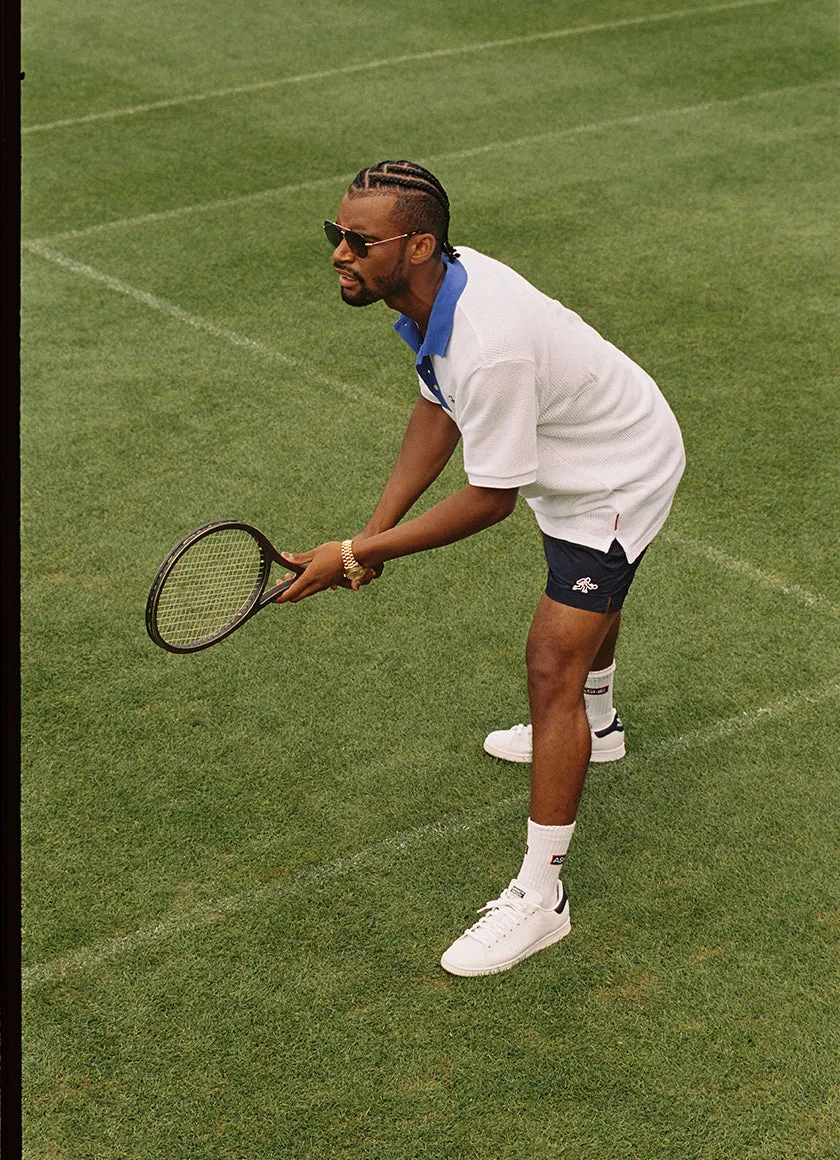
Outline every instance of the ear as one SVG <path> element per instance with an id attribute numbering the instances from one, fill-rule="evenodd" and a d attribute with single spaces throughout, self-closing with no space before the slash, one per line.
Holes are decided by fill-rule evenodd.
<path id="1" fill-rule="evenodd" d="M 419 265 L 433 258 L 436 248 L 436 240 L 434 234 L 430 233 L 424 233 L 415 236 L 409 239 L 409 260 L 411 264 Z"/>

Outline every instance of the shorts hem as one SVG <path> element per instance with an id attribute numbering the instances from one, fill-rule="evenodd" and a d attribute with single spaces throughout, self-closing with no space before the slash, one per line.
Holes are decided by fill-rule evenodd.
<path id="1" fill-rule="evenodd" d="M 586 593 L 564 589 L 548 584 L 545 589 L 545 595 L 554 602 L 583 610 L 604 614 L 620 611 L 623 605 L 626 593 L 615 596 L 603 596 L 594 598 Z"/>
<path id="2" fill-rule="evenodd" d="M 632 563 L 628 562 L 625 551 L 618 541 L 614 540 L 608 552 L 549 537 L 543 533 L 543 538 L 548 569 L 545 591 L 546 596 L 555 602 L 580 609 L 606 614 L 620 611 L 645 551 Z"/>

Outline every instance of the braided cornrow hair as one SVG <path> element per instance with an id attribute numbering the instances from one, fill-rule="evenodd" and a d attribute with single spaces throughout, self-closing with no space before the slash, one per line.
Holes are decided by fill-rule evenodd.
<path id="1" fill-rule="evenodd" d="M 353 180 L 349 188 L 349 193 L 380 192 L 394 192 L 397 196 L 397 210 L 413 231 L 433 233 L 442 252 L 453 261 L 460 256 L 449 241 L 450 207 L 448 196 L 439 180 L 429 171 L 418 164 L 406 160 L 396 161 L 390 160 L 361 170 Z"/>

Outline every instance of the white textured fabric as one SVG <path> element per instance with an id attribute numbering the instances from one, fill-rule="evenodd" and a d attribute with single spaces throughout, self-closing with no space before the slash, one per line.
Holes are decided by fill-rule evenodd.
<path id="1" fill-rule="evenodd" d="M 542 899 L 542 906 L 549 906 L 557 895 L 557 886 L 562 866 L 568 851 L 575 828 L 575 822 L 565 825 L 542 826 L 529 818 L 526 849 L 521 868 L 516 880 L 528 890 L 538 893 Z"/>
<path id="2" fill-rule="evenodd" d="M 664 524 L 686 461 L 677 421 L 653 378 L 569 309 L 540 292 L 508 266 L 468 248 L 459 248 L 469 278 L 454 310 L 452 333 L 444 356 L 431 356 L 436 379 L 462 434 L 465 471 L 474 486 L 517 488 L 534 511 L 540 528 L 549 535 L 606 551 L 617 538 L 632 563 Z M 420 379 L 421 393 L 432 402 L 438 401 Z"/>
<path id="3" fill-rule="evenodd" d="M 584 699 L 586 714 L 592 730 L 603 729 L 611 723 L 615 712 L 613 704 L 613 691 L 615 671 L 615 661 L 609 666 L 602 670 L 593 670 L 589 672 L 584 689 Z"/>

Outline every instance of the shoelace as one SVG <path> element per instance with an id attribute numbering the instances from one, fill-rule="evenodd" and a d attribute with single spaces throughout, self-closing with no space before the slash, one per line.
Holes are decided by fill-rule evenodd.
<path id="1" fill-rule="evenodd" d="M 498 899 L 490 900 L 478 913 L 487 912 L 466 933 L 487 947 L 495 940 L 511 932 L 532 914 L 536 908 L 533 904 L 528 903 L 505 890 Z"/>

